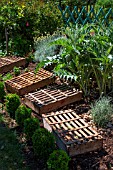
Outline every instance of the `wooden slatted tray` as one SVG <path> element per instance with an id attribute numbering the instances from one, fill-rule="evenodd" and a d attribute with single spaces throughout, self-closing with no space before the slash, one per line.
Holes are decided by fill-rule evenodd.
<path id="1" fill-rule="evenodd" d="M 41 69 L 37 72 L 36 76 L 33 71 L 26 73 L 20 75 L 5 82 L 6 89 L 12 93 L 17 93 L 19 95 L 23 95 L 32 91 L 36 90 L 36 89 L 44 86 L 54 82 L 55 78 L 51 72 L 50 74 L 50 72 L 43 69 Z"/>
<path id="2" fill-rule="evenodd" d="M 55 110 L 61 107 L 74 102 L 81 100 L 82 96 L 82 92 L 68 86 L 69 85 L 63 84 L 61 85 L 55 85 L 47 87 L 48 88 L 41 89 L 38 91 L 32 93 L 28 93 L 25 97 L 24 103 L 34 111 L 40 114 L 49 112 L 53 110 Z"/>
<path id="3" fill-rule="evenodd" d="M 102 148 L 103 142 L 102 138 L 97 132 L 94 127 L 93 127 L 84 121 L 84 119 L 77 115 L 74 110 L 69 109 L 69 110 L 62 111 L 52 112 L 48 115 L 43 114 L 42 116 L 43 118 L 44 128 L 48 129 L 50 131 L 54 134 L 56 138 L 56 142 L 59 148 L 64 150 L 70 155 L 68 156 L 73 156 L 96 150 Z"/>
<path id="4" fill-rule="evenodd" d="M 17 57 L 2 57 L 4 58 L 0 58 L 0 71 L 1 75 L 3 73 L 5 73 L 13 69 L 15 65 L 17 67 L 24 66 L 25 66 L 26 62 L 26 59 L 25 58 Z"/>

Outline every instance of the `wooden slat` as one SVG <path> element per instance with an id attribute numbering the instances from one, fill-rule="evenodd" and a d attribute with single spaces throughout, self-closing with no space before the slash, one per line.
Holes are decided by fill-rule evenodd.
<path id="1" fill-rule="evenodd" d="M 16 67 L 25 66 L 26 62 L 26 59 L 24 58 L 18 57 L 20 58 L 16 57 L 12 57 L 8 58 L 9 57 L 2 57 L 4 58 L 0 58 L 0 73 L 5 73 L 13 69 L 15 65 Z"/>
<path id="2" fill-rule="evenodd" d="M 62 148 L 71 156 L 77 155 L 91 151 L 101 148 L 102 148 L 103 141 L 101 136 L 96 132 L 94 128 L 93 128 L 87 123 L 81 117 L 76 114 L 74 110 L 67 110 L 65 111 L 61 110 L 63 111 L 52 112 L 52 114 L 50 113 L 47 115 L 42 115 L 43 119 L 43 121 L 46 121 L 46 124 L 44 124 L 45 129 L 46 128 L 48 127 L 45 125 L 49 125 L 51 127 L 52 131 L 56 138 L 56 140 L 58 147 L 62 149 Z"/>
<path id="3" fill-rule="evenodd" d="M 45 69 L 43 69 L 39 70 L 35 76 L 34 72 L 30 72 L 22 74 L 5 82 L 6 89 L 11 92 L 13 93 L 17 93 L 19 95 L 23 95 L 32 91 L 34 91 L 38 88 L 44 87 L 45 85 L 49 85 L 49 84 L 54 82 L 55 81 L 55 77 L 53 77 L 52 73 L 49 72 L 44 70 Z M 22 87 L 20 87 L 18 91 L 18 88 L 20 86 Z"/>
<path id="4" fill-rule="evenodd" d="M 82 92 L 80 91 L 76 92 L 76 91 L 71 94 L 72 95 L 67 95 L 67 89 L 71 89 L 69 87 L 65 85 L 68 88 L 64 88 L 66 89 L 66 92 L 63 88 L 63 94 L 61 90 L 64 85 L 60 86 L 53 85 L 53 86 L 48 87 L 44 89 L 42 89 L 34 93 L 31 94 L 35 96 L 35 98 L 36 96 L 38 100 L 44 101 L 44 103 L 42 107 L 40 109 L 40 114 L 46 113 L 51 111 L 53 110 L 57 110 L 59 108 L 74 102 L 78 101 L 82 99 Z M 31 101 L 30 102 L 30 98 L 27 94 L 27 96 L 25 96 L 25 104 L 29 107 L 33 104 L 34 104 L 34 105 L 33 109 L 34 108 L 39 106 L 35 106 L 35 102 Z M 64 93 L 66 94 L 64 97 Z M 35 110 L 34 110 L 35 112 L 37 111 Z M 30 104 L 29 106 L 28 103 Z M 27 101 L 29 100 L 29 102 Z M 73 92 L 73 89 L 72 90 Z M 31 102 L 31 105 L 30 103 Z"/>

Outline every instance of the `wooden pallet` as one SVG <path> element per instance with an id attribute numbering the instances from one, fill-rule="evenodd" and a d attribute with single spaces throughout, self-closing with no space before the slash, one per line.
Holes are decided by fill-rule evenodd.
<path id="1" fill-rule="evenodd" d="M 42 117 L 43 118 L 44 128 L 48 129 L 49 131 L 53 132 L 54 135 L 56 139 L 56 142 L 59 148 L 65 150 L 71 157 L 77 155 L 96 150 L 102 148 L 103 142 L 102 138 L 97 132 L 94 127 L 93 127 L 84 121 L 83 118 L 82 118 L 76 114 L 74 110 L 69 109 L 69 110 L 53 112 L 48 115 L 43 114 Z"/>
<path id="2" fill-rule="evenodd" d="M 26 62 L 26 59 L 25 58 L 17 57 L 2 57 L 4 58 L 0 58 L 0 73 L 2 74 L 7 72 L 13 69 L 15 65 L 17 67 L 24 66 L 25 66 Z"/>
<path id="3" fill-rule="evenodd" d="M 38 91 L 25 95 L 25 98 L 24 103 L 34 111 L 40 114 L 49 112 L 53 110 L 55 110 L 61 107 L 74 102 L 81 100 L 82 96 L 82 92 L 68 86 L 69 85 L 63 84 L 61 85 L 55 85 L 42 89 L 41 89 Z"/>
<path id="4" fill-rule="evenodd" d="M 7 91 L 11 92 L 12 93 L 17 93 L 19 95 L 23 95 L 33 91 L 39 88 L 44 87 L 44 86 L 54 82 L 55 78 L 51 72 L 50 74 L 50 72 L 43 69 L 41 69 L 37 72 L 36 76 L 33 71 L 26 73 L 20 75 L 16 77 L 6 81 L 5 84 Z"/>

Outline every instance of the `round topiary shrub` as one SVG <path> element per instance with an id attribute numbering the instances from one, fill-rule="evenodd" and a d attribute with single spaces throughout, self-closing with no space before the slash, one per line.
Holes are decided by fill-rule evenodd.
<path id="1" fill-rule="evenodd" d="M 70 160 L 70 159 L 66 152 L 62 150 L 54 150 L 53 153 L 51 153 L 47 162 L 47 164 L 48 170 L 64 170 L 62 169 L 67 170 L 69 169 L 68 164 Z"/>
<path id="2" fill-rule="evenodd" d="M 54 151 L 55 147 L 55 143 L 54 136 L 46 129 L 40 128 L 38 129 L 34 132 L 34 133 L 32 137 L 33 147 L 35 155 L 40 159 L 44 159 L 42 160 L 47 161 L 48 158 L 50 154 Z"/>
<path id="3" fill-rule="evenodd" d="M 32 118 L 27 118 L 24 122 L 24 132 L 26 135 L 26 137 L 28 140 L 32 138 L 33 135 L 37 128 L 38 130 L 39 126 L 39 120 L 36 118 L 34 118 L 30 117 Z"/>
<path id="4" fill-rule="evenodd" d="M 20 104 L 20 99 L 18 95 L 16 94 L 8 94 L 6 97 L 6 102 L 5 103 L 6 109 L 9 114 L 11 118 L 15 119 L 15 112 L 19 106 Z"/>
<path id="5" fill-rule="evenodd" d="M 0 82 L 0 101 L 3 102 L 6 94 L 4 88 L 4 83 L 2 82 Z"/>
<path id="6" fill-rule="evenodd" d="M 19 125 L 21 126 L 19 127 L 23 127 L 24 125 L 25 118 L 26 119 L 31 117 L 31 114 L 32 110 L 31 109 L 26 107 L 25 105 L 21 104 L 17 109 L 15 113 L 15 117 L 16 121 L 18 124 Z"/>

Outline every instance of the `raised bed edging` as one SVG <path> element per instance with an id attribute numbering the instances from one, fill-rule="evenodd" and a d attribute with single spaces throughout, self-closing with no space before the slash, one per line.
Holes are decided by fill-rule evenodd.
<path id="1" fill-rule="evenodd" d="M 49 72 L 43 69 L 41 69 L 37 72 L 36 76 L 33 71 L 26 73 L 20 75 L 16 77 L 6 81 L 5 84 L 7 91 L 12 92 L 10 93 L 15 93 L 21 96 L 22 95 L 24 95 L 30 92 L 34 91 L 39 88 L 43 87 L 52 83 L 55 81 L 55 78 L 52 73 Z"/>
<path id="2" fill-rule="evenodd" d="M 26 105 L 34 111 L 39 114 L 41 114 L 49 112 L 53 110 L 57 110 L 59 108 L 67 105 L 74 102 L 79 101 L 82 99 L 82 92 L 72 88 L 68 86 L 63 84 L 64 85 L 54 85 L 48 88 L 46 88 L 42 90 L 36 91 L 38 92 L 28 93 L 29 94 L 25 95 L 24 104 Z"/>
<path id="3" fill-rule="evenodd" d="M 100 149 L 103 147 L 103 140 L 101 135 L 97 133 L 97 131 L 90 125 L 83 120 L 83 118 L 82 118 L 76 114 L 74 110 L 69 109 L 69 110 L 53 112 L 48 114 L 49 115 L 44 114 L 42 115 L 43 119 L 44 128 L 48 129 L 48 130 L 54 134 L 56 141 L 57 146 L 61 149 L 65 150 L 68 154 L 71 157 L 93 151 Z"/>
<path id="4" fill-rule="evenodd" d="M 16 67 L 25 66 L 26 62 L 26 59 L 24 58 L 19 57 L 15 58 L 17 57 L 13 58 L 10 59 L 6 57 L 4 58 L 0 58 L 0 72 L 1 74 L 6 73 L 10 71 L 16 66 Z"/>

